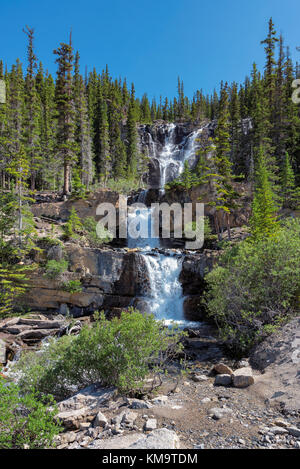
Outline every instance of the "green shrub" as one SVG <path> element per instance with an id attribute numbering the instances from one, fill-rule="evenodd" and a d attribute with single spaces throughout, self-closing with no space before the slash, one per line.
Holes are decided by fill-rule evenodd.
<path id="1" fill-rule="evenodd" d="M 209 217 L 205 216 L 204 217 L 204 245 L 205 247 L 209 246 L 214 242 L 217 240 L 217 236 L 212 234 L 212 229 L 210 223 Z M 199 237 L 200 233 L 198 233 L 198 229 L 200 231 L 201 226 L 199 222 L 199 225 L 196 221 L 192 221 L 194 222 L 187 223 L 184 228 L 184 235 L 188 238 L 190 239 L 194 231 L 197 235 Z"/>
<path id="2" fill-rule="evenodd" d="M 71 193 L 71 197 L 75 199 L 86 199 L 87 194 L 86 187 L 82 182 L 81 179 L 81 172 L 79 169 L 75 168 L 73 169 L 72 180 L 72 185 L 71 183 L 72 188 Z"/>
<path id="3" fill-rule="evenodd" d="M 54 246 L 59 246 L 63 247 L 63 242 L 58 239 L 53 237 L 47 236 L 43 237 L 38 239 L 36 244 L 43 249 L 47 249 L 46 250 Z"/>
<path id="4" fill-rule="evenodd" d="M 82 286 L 80 280 L 71 280 L 67 282 L 65 282 L 63 283 L 62 288 L 63 290 L 68 292 L 71 293 L 78 293 L 82 292 Z"/>
<path id="5" fill-rule="evenodd" d="M 120 178 L 116 180 L 114 179 L 109 179 L 107 183 L 107 188 L 108 188 L 113 191 L 115 191 L 119 193 L 129 194 L 133 191 L 137 191 L 140 187 L 140 181 L 136 179 L 132 178 Z"/>
<path id="6" fill-rule="evenodd" d="M 69 218 L 67 222 L 64 226 L 63 228 L 64 232 L 64 237 L 67 239 L 76 239 L 78 236 L 78 232 L 82 231 L 82 224 L 80 219 L 78 216 L 76 211 L 74 207 L 72 207 Z"/>
<path id="7" fill-rule="evenodd" d="M 54 417 L 57 412 L 54 406 L 49 410 L 49 405 L 53 406 L 55 400 L 50 396 L 46 396 L 43 402 L 39 400 L 36 392 L 32 391 L 22 395 L 19 386 L 12 383 L 6 383 L 0 376 L 0 449 L 23 449 L 25 444 L 29 449 L 43 449 L 53 446 L 53 438 L 62 430 L 58 424 L 54 421 Z"/>
<path id="8" fill-rule="evenodd" d="M 287 221 L 276 235 L 253 243 L 249 239 L 225 251 L 218 266 L 205 277 L 208 287 L 205 300 L 209 315 L 213 318 L 219 329 L 221 336 L 235 352 L 245 353 L 256 343 L 263 339 L 266 335 L 278 327 L 299 311 L 300 279 L 300 221 Z"/>
<path id="9" fill-rule="evenodd" d="M 57 278 L 68 269 L 68 261 L 63 259 L 59 261 L 53 260 L 51 260 L 47 261 L 45 268 L 45 274 L 48 278 L 52 279 L 56 279 Z"/>
<path id="10" fill-rule="evenodd" d="M 91 217 L 87 217 L 82 221 L 84 233 L 86 236 L 90 244 L 96 247 L 102 245 L 102 244 L 111 242 L 113 239 L 113 235 L 105 227 L 98 223 L 96 221 L 93 217 L 89 216 Z"/>
<path id="11" fill-rule="evenodd" d="M 164 372 L 168 360 L 175 356 L 182 348 L 180 339 L 184 333 L 177 331 L 171 331 L 155 320 L 154 315 L 143 315 L 132 308 L 129 312 L 122 312 L 121 318 L 115 318 L 110 321 L 106 320 L 102 312 L 92 327 L 85 325 L 78 336 L 65 336 L 57 340 L 53 340 L 38 353 L 30 352 L 23 355 L 16 366 L 21 372 L 22 377 L 20 383 L 23 389 L 27 389 L 34 385 L 40 392 L 45 393 L 51 392 L 56 398 L 63 398 L 74 392 L 74 386 L 79 389 L 96 382 L 100 382 L 104 385 L 114 385 L 122 392 L 128 393 L 143 389 L 143 381 L 150 369 L 157 378 Z"/>

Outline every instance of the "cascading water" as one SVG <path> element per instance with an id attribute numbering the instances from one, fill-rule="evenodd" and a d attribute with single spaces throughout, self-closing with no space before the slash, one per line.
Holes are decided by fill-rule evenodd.
<path id="1" fill-rule="evenodd" d="M 157 159 L 159 163 L 160 175 L 160 181 L 159 185 L 161 190 L 164 191 L 164 187 L 166 183 L 178 177 L 183 172 L 185 161 L 189 161 L 195 158 L 197 146 L 197 138 L 202 131 L 202 128 L 195 130 L 185 137 L 180 144 L 175 143 L 176 125 L 172 123 L 167 125 L 166 132 L 165 143 L 162 150 L 158 156 L 152 137 L 149 140 L 149 152 L 152 157 Z"/>
<path id="2" fill-rule="evenodd" d="M 175 322 L 179 325 L 193 325 L 184 319 L 183 305 L 184 301 L 182 286 L 179 280 L 183 257 L 179 252 L 170 251 L 165 254 L 157 251 L 160 246 L 160 240 L 150 236 L 154 232 L 153 225 L 152 208 L 144 206 L 134 210 L 129 208 L 128 218 L 129 226 L 132 220 L 140 225 L 138 230 L 143 236 L 135 239 L 128 230 L 128 248 L 138 248 L 146 266 L 150 289 L 143 298 L 147 304 L 149 311 L 153 313 L 157 319 L 163 320 L 167 324 Z M 180 145 L 175 143 L 176 124 L 167 124 L 164 145 L 158 156 L 158 153 L 150 132 L 148 136 L 149 148 L 149 156 L 158 160 L 160 172 L 159 186 L 162 191 L 167 182 L 179 176 L 183 170 L 185 161 L 195 157 L 197 138 L 202 129 L 194 131 L 184 138 Z M 137 203 L 145 204 L 147 196 L 147 191 L 143 191 L 139 195 Z"/>
<path id="3" fill-rule="evenodd" d="M 182 287 L 179 278 L 181 270 L 181 264 L 182 260 L 174 255 L 167 256 L 163 254 L 150 255 L 144 254 L 143 255 L 147 268 L 150 282 L 150 295 L 147 299 L 150 311 L 154 314 L 156 318 L 162 320 L 167 324 L 174 322 L 178 324 L 186 324 L 183 314 L 183 306 L 184 298 L 182 292 Z"/>

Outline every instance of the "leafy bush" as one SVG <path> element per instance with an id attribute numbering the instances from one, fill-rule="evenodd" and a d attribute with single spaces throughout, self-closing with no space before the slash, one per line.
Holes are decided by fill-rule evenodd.
<path id="1" fill-rule="evenodd" d="M 43 403 L 39 400 L 36 392 L 32 391 L 22 395 L 19 386 L 12 383 L 7 384 L 0 376 L 0 449 L 23 449 L 25 444 L 29 449 L 43 449 L 53 446 L 53 438 L 62 430 L 58 424 L 54 421 L 54 417 L 57 412 L 54 406 L 51 411 L 48 407 L 53 406 L 54 402 L 52 396 L 47 396 Z"/>
<path id="2" fill-rule="evenodd" d="M 46 273 L 45 274 L 48 278 L 53 279 L 54 279 L 58 277 L 68 269 L 68 261 L 67 261 L 63 259 L 59 261 L 53 260 L 51 260 L 47 261 L 45 268 Z"/>
<path id="3" fill-rule="evenodd" d="M 132 308 L 129 312 L 122 312 L 121 317 L 106 321 L 103 312 L 91 327 L 87 325 L 82 328 L 78 336 L 65 336 L 57 340 L 53 340 L 38 353 L 30 352 L 23 355 L 16 367 L 22 372 L 21 385 L 23 389 L 27 389 L 34 385 L 40 392 L 45 393 L 52 392 L 57 398 L 63 398 L 74 392 L 74 386 L 78 389 L 99 381 L 104 385 L 114 385 L 122 392 L 132 392 L 142 389 L 144 379 L 152 366 L 152 373 L 158 378 L 164 371 L 167 361 L 183 349 L 180 340 L 183 333 L 178 331 L 171 331 L 155 320 L 154 315 L 143 315 Z"/>
<path id="4" fill-rule="evenodd" d="M 274 237 L 258 240 L 256 243 L 246 240 L 235 246 L 226 250 L 218 266 L 206 276 L 208 287 L 205 300 L 209 315 L 213 318 L 219 329 L 221 336 L 234 351 L 244 353 L 252 346 L 264 338 L 269 332 L 274 330 L 287 320 L 299 310 L 300 280 L 300 222 L 291 220 L 285 223 Z"/>
<path id="5" fill-rule="evenodd" d="M 80 280 L 71 280 L 62 284 L 62 289 L 70 293 L 78 293 L 82 292 L 82 286 Z"/>

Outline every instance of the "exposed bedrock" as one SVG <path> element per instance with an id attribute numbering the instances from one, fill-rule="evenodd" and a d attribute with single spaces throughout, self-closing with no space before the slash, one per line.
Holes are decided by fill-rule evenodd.
<path id="1" fill-rule="evenodd" d="M 198 321 L 205 319 L 205 310 L 202 302 L 205 285 L 204 275 L 211 270 L 216 263 L 219 255 L 218 251 L 205 250 L 201 253 L 185 255 L 182 265 L 182 270 L 180 275 L 180 279 L 183 289 L 183 294 L 185 298 L 184 303 L 184 315 L 187 320 Z"/>
<path id="2" fill-rule="evenodd" d="M 85 248 L 76 244 L 66 243 L 64 254 L 69 263 L 68 270 L 56 279 L 49 279 L 41 268 L 30 275 L 30 288 L 23 299 L 23 305 L 33 311 L 60 312 L 65 315 L 69 312 L 76 317 L 103 309 L 110 315 L 119 315 L 122 309 L 133 306 L 147 311 L 145 299 L 151 290 L 149 275 L 144 256 L 138 252 L 115 249 L 107 249 Z M 205 250 L 201 253 L 189 254 L 184 257 L 180 279 L 185 299 L 185 313 L 187 319 L 200 320 L 201 312 L 200 301 L 204 286 L 204 277 L 206 270 L 210 270 L 216 261 L 218 253 L 213 251 Z M 80 280 L 82 287 L 82 292 L 67 292 L 64 286 L 71 280 Z"/>
<path id="3" fill-rule="evenodd" d="M 128 307 L 132 304 L 135 297 L 139 296 L 144 289 L 147 282 L 147 277 L 144 273 L 143 258 L 137 253 L 118 250 L 106 250 L 87 248 L 83 248 L 77 245 L 66 244 L 66 256 L 69 262 L 69 269 L 57 279 L 50 279 L 45 276 L 41 269 L 32 274 L 30 281 L 30 289 L 23 299 L 23 303 L 32 310 L 44 311 L 51 310 L 60 310 L 65 313 L 69 308 L 71 314 L 78 316 L 100 309 L 109 310 Z M 82 292 L 70 293 L 62 288 L 69 280 L 81 280 Z"/>

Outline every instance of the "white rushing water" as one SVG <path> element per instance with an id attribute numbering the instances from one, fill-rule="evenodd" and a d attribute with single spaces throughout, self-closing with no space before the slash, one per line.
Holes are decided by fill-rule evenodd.
<path id="1" fill-rule="evenodd" d="M 170 251 L 166 254 L 160 253 L 156 249 L 160 247 L 160 239 L 151 237 L 154 232 L 152 213 L 152 208 L 143 206 L 138 209 L 129 208 L 128 219 L 129 224 L 128 241 L 128 247 L 132 249 L 138 248 L 143 258 L 147 270 L 146 275 L 150 287 L 143 298 L 146 302 L 150 312 L 154 314 L 157 319 L 162 320 L 168 325 L 174 322 L 178 325 L 185 326 L 196 324 L 185 320 L 183 308 L 184 298 L 181 283 L 179 279 L 182 267 L 183 258 L 179 252 Z M 197 129 L 184 138 L 180 145 L 176 144 L 176 124 L 167 124 L 164 146 L 158 155 L 155 143 L 149 133 L 149 143 L 150 157 L 158 159 L 160 171 L 160 187 L 162 191 L 168 181 L 180 175 L 184 168 L 184 161 L 194 159 L 197 147 L 197 138 L 203 129 Z M 130 221 L 134 222 L 142 236 L 135 238 L 130 231 Z M 145 204 L 148 191 L 144 191 L 139 194 L 137 202 Z"/>
<path id="2" fill-rule="evenodd" d="M 172 252 L 169 256 L 162 254 L 154 250 L 160 246 L 160 242 L 159 238 L 151 238 L 152 219 L 151 215 L 153 210 L 149 207 L 145 207 L 137 210 L 129 210 L 128 217 L 129 226 L 128 239 L 128 248 L 140 248 L 146 269 L 146 276 L 149 280 L 150 292 L 148 290 L 144 299 L 149 307 L 149 311 L 154 314 L 157 319 L 163 320 L 167 325 L 174 321 L 179 324 L 184 324 L 185 322 L 183 315 L 183 305 L 184 299 L 182 291 L 182 287 L 179 279 L 181 268 L 182 259 Z M 139 224 L 139 231 L 145 235 L 147 232 L 147 237 L 134 239 L 130 235 L 130 224 L 131 220 Z M 138 201 L 140 203 L 145 200 L 146 192 L 140 194 Z"/>
<path id="3" fill-rule="evenodd" d="M 172 123 L 167 125 L 165 141 L 164 147 L 157 158 L 157 150 L 152 138 L 149 138 L 150 151 L 150 155 L 158 160 L 160 171 L 160 187 L 163 192 L 165 184 L 171 180 L 178 177 L 182 172 L 184 168 L 184 163 L 195 157 L 197 146 L 197 139 L 202 130 L 203 129 L 198 129 L 192 132 L 186 137 L 182 141 L 179 145 L 175 143 L 176 138 L 176 125 Z"/>
<path id="4" fill-rule="evenodd" d="M 162 254 L 151 255 L 147 254 L 143 254 L 149 277 L 150 285 L 150 293 L 146 300 L 149 306 L 150 312 L 154 314 L 157 319 L 162 320 L 168 325 L 174 322 L 179 325 L 187 325 L 189 322 L 184 319 L 183 308 L 184 296 L 183 298 L 182 287 L 179 278 L 181 271 L 181 266 L 182 260 L 174 255 L 167 256 Z"/>

